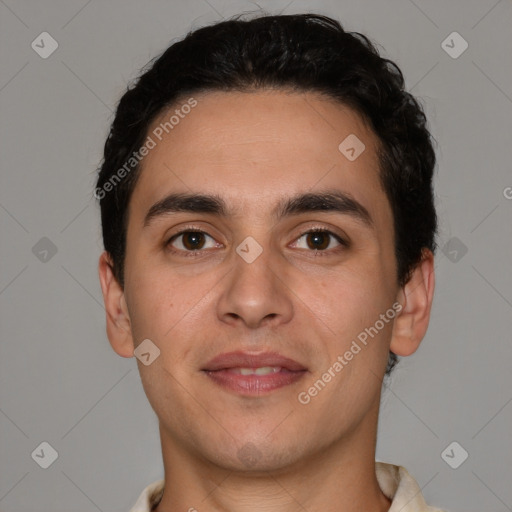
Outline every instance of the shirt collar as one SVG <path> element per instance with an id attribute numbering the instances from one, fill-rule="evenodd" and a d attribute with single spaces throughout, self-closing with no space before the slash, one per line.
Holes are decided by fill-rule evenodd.
<path id="1" fill-rule="evenodd" d="M 420 488 L 415 480 L 404 467 L 381 462 L 376 462 L 376 474 L 379 485 L 384 495 L 392 500 L 392 504 L 388 512 L 443 512 L 440 510 L 427 506 Z"/>

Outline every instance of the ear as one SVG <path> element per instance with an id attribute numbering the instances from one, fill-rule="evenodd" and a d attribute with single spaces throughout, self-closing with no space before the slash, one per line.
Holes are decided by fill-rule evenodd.
<path id="1" fill-rule="evenodd" d="M 133 357 L 134 347 L 131 329 L 131 324 L 125 299 L 123 290 L 114 275 L 112 262 L 109 253 L 104 250 L 99 259 L 98 271 L 104 300 L 106 315 L 106 329 L 108 338 L 113 349 L 120 356 L 128 358 Z"/>
<path id="2" fill-rule="evenodd" d="M 433 252 L 424 248 L 422 259 L 413 272 L 410 279 L 400 291 L 397 299 L 403 307 L 395 318 L 390 346 L 390 351 L 400 356 L 408 356 L 416 351 L 426 333 L 428 326 L 435 285 L 434 260 Z"/>

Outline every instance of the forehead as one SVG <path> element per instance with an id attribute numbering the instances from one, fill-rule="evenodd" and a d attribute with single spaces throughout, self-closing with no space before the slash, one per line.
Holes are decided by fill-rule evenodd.
<path id="1" fill-rule="evenodd" d="M 274 90 L 250 92 L 212 92 L 194 96 L 197 103 L 192 109 L 182 107 L 191 104 L 190 98 L 186 98 L 161 114 L 153 123 L 148 132 L 154 145 L 142 162 L 141 173 L 131 199 L 129 217 L 137 217 L 139 223 L 153 203 L 171 193 L 201 193 L 216 194 L 223 197 L 233 213 L 262 216 L 271 210 L 270 205 L 282 201 L 282 197 L 323 189 L 337 188 L 349 194 L 367 207 L 373 217 L 385 219 L 389 212 L 389 205 L 380 184 L 376 137 L 357 113 L 340 103 L 315 93 L 302 93 Z"/>

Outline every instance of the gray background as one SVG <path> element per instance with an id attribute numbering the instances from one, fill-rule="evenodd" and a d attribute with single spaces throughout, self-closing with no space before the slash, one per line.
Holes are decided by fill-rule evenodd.
<path id="1" fill-rule="evenodd" d="M 1 352 L 0 357 L 0 508 L 1 512 L 42 511 L 127 511 L 147 484 L 163 476 L 157 420 L 142 390 L 135 359 L 123 359 L 113 352 L 106 337 L 103 307 L 96 263 L 102 249 L 99 210 L 92 196 L 95 173 L 114 108 L 127 83 L 149 59 L 190 30 L 242 11 L 258 9 L 254 2 L 213 0 L 161 1 L 28 1 L 0 0 L 1 68 L 0 91 L 1 120 L 0 257 Z M 378 459 L 404 465 L 419 482 L 428 501 L 453 511 L 512 511 L 512 428 L 511 326 L 512 298 L 512 199 L 512 121 L 512 6 L 510 0 L 434 1 L 262 1 L 258 5 L 273 13 L 317 12 L 337 17 L 347 29 L 363 32 L 385 48 L 384 55 L 396 61 L 406 76 L 407 87 L 423 101 L 438 148 L 436 193 L 440 224 L 440 250 L 436 261 L 437 285 L 430 329 L 417 354 L 402 360 L 383 396 L 377 452 Z M 58 459 L 47 469 L 42 469 L 30 455 L 45 440 L 58 452 Z M 452 469 L 440 454 L 455 440 L 470 454 L 458 469 Z M 30 45 L 45 30 L 60 45 L 52 55 L 43 60 Z M 440 44 L 455 30 L 470 44 L 459 58 L 452 58 Z M 450 452 L 452 464 L 463 455 L 460 447 Z M 58 252 L 43 254 L 49 245 L 49 238 Z"/>

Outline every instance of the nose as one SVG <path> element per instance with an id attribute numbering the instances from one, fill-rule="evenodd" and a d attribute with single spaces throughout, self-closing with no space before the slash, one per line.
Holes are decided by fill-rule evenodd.
<path id="1" fill-rule="evenodd" d="M 223 291 L 218 301 L 218 316 L 221 321 L 232 325 L 243 324 L 248 328 L 255 329 L 264 325 L 272 327 L 289 322 L 293 315 L 292 293 L 286 284 L 286 271 L 279 263 L 279 258 L 271 256 L 270 249 L 264 249 L 262 253 L 253 261 L 244 258 L 234 251 L 232 271 L 227 274 Z"/>

